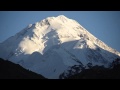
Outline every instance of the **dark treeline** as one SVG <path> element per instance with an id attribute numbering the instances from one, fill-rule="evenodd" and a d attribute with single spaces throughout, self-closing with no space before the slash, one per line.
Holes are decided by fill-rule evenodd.
<path id="1" fill-rule="evenodd" d="M 5 60 L 4 60 L 0 58 L 0 79 L 46 79 L 41 75 L 37 74 L 31 71 L 25 69 L 19 65 L 17 64 L 15 64 L 9 61 Z"/>
<path id="2" fill-rule="evenodd" d="M 64 79 L 120 79 L 120 59 L 117 59 L 111 64 L 110 68 L 105 68 L 102 66 L 94 66 L 89 69 L 85 69 L 79 73 L 71 76 L 67 78 Z M 4 60 L 0 58 L 0 79 L 48 79 L 46 78 L 45 78 L 41 75 L 25 69 L 18 64 L 15 64 L 9 61 L 5 60 Z"/>
<path id="3" fill-rule="evenodd" d="M 66 79 L 120 79 L 120 59 L 117 58 L 117 59 L 113 61 L 110 67 L 111 68 L 105 68 L 102 66 L 94 66 L 89 69 L 86 69 L 84 70 L 80 73 L 72 76 Z"/>

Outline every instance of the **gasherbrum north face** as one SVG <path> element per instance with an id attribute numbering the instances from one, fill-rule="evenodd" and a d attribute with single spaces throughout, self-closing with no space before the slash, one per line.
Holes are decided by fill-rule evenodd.
<path id="1" fill-rule="evenodd" d="M 6 60 L 19 64 L 23 67 L 37 73 L 42 75 L 47 78 L 51 79 L 55 79 L 67 77 L 70 73 L 71 70 L 71 74 L 80 73 L 83 69 L 87 69 L 89 65 L 93 66 L 97 65 L 107 67 L 109 67 L 110 63 L 115 59 L 120 57 L 120 53 L 117 51 L 106 45 L 105 43 L 98 39 L 90 33 L 76 21 L 68 18 L 63 15 L 60 15 L 56 17 L 49 17 L 40 21 L 41 22 L 36 22 L 35 24 L 31 24 L 15 35 L 9 38 L 0 44 L 0 57 Z"/>

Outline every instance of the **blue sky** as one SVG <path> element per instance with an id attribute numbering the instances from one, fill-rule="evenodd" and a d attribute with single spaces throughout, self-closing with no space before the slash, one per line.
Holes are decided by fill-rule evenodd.
<path id="1" fill-rule="evenodd" d="M 5 40 L 9 37 L 14 35 L 18 32 L 24 28 L 29 24 L 32 24 L 38 21 L 40 21 L 45 18 L 48 17 L 62 15 L 64 15 L 69 18 L 76 20 L 78 22 L 91 33 L 99 39 L 106 43 L 109 46 L 115 49 L 120 52 L 120 37 L 119 39 L 120 31 L 120 11 L 0 11 L 0 42 L 4 41 Z"/>

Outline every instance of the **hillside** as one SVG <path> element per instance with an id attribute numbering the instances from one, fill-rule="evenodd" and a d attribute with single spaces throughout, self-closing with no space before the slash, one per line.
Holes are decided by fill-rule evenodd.
<path id="1" fill-rule="evenodd" d="M 112 66 L 111 70 L 110 68 L 105 68 L 101 66 L 95 66 L 89 69 L 86 69 L 84 70 L 80 73 L 72 76 L 66 79 L 120 79 L 120 63 L 114 63 L 113 61 Z"/>
<path id="2" fill-rule="evenodd" d="M 0 58 L 0 79 L 46 79 L 44 77 L 40 75 L 25 69 L 24 68 L 17 64 L 15 64 L 9 61 L 6 61 Z"/>

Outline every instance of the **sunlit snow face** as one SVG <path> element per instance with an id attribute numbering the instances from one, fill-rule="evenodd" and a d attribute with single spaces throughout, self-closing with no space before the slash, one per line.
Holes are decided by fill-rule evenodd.
<path id="1" fill-rule="evenodd" d="M 24 52 L 26 54 L 32 54 L 35 50 L 36 52 L 36 48 L 40 47 L 32 41 L 27 38 L 23 38 L 25 39 L 21 42 L 20 41 L 19 48 L 21 48 L 22 52 Z"/>

